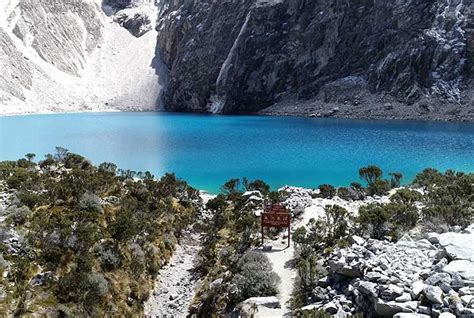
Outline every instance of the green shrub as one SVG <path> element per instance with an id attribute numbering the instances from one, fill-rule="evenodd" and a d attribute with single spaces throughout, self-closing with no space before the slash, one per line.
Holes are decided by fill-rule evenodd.
<path id="1" fill-rule="evenodd" d="M 233 297 L 233 302 L 237 303 L 251 297 L 258 297 L 276 295 L 278 292 L 279 276 L 272 270 L 272 266 L 267 256 L 257 251 L 251 251 L 244 254 L 237 263 L 236 270 L 236 274 L 231 282 L 237 287 L 237 291 Z"/>
<path id="2" fill-rule="evenodd" d="M 138 222 L 135 216 L 130 210 L 122 208 L 118 213 L 114 222 L 110 226 L 110 233 L 112 238 L 118 242 L 124 242 L 132 238 L 139 233 Z"/>
<path id="3" fill-rule="evenodd" d="M 102 213 L 103 211 L 100 198 L 96 195 L 90 192 L 85 192 L 81 197 L 78 204 L 78 208 L 83 211 L 88 212 L 95 212 Z"/>
<path id="4" fill-rule="evenodd" d="M 417 202 L 419 202 L 423 200 L 423 195 L 419 192 L 414 190 L 406 189 L 408 188 L 404 188 L 399 190 L 390 197 L 390 200 L 393 202 L 409 204 L 413 204 Z"/>
<path id="5" fill-rule="evenodd" d="M 393 172 L 389 174 L 391 177 L 390 184 L 392 188 L 396 188 L 400 187 L 401 183 L 401 181 L 403 177 L 402 173 L 397 172 Z"/>
<path id="6" fill-rule="evenodd" d="M 14 170 L 13 174 L 6 180 L 7 184 L 10 188 L 17 189 L 21 189 L 22 185 L 27 182 L 30 176 L 30 175 L 27 170 L 26 170 L 22 168 L 19 168 Z"/>
<path id="7" fill-rule="evenodd" d="M 16 194 L 16 195 L 20 202 L 25 205 L 32 210 L 33 209 L 38 205 L 42 203 L 43 201 L 42 197 L 39 195 L 35 193 L 27 191 L 22 191 Z"/>
<path id="8" fill-rule="evenodd" d="M 382 170 L 378 167 L 373 165 L 368 165 L 370 166 L 360 168 L 359 171 L 359 176 L 364 180 L 365 180 L 368 185 L 369 186 L 373 185 L 375 182 L 381 178 L 383 174 Z"/>
<path id="9" fill-rule="evenodd" d="M 92 163 L 82 156 L 74 153 L 67 153 L 64 158 L 64 165 L 66 168 L 73 169 L 81 169 L 83 170 L 91 168 L 92 164 L 90 164 Z"/>
<path id="10" fill-rule="evenodd" d="M 145 267 L 146 263 L 145 254 L 140 245 L 139 245 L 135 243 L 131 243 L 130 246 L 131 259 L 130 268 L 134 277 L 137 278 L 145 271 Z"/>
<path id="11" fill-rule="evenodd" d="M 111 271 L 117 268 L 121 265 L 121 255 L 119 250 L 112 244 L 105 243 L 100 245 L 95 249 L 95 254 L 101 266 L 104 271 Z"/>
<path id="12" fill-rule="evenodd" d="M 258 191 L 264 195 L 267 195 L 270 191 L 270 186 L 266 183 L 263 181 L 258 179 L 250 182 L 249 183 L 245 177 L 243 180 L 244 186 L 247 191 Z"/>
<path id="13" fill-rule="evenodd" d="M 461 174 L 454 175 L 454 172 L 447 172 L 448 176 L 444 176 L 450 181 L 436 187 L 432 187 L 426 196 L 426 205 L 422 211 L 424 220 L 428 220 L 434 218 L 442 218 L 450 226 L 457 226 L 465 227 L 471 224 L 474 220 L 474 174 L 465 175 Z"/>
<path id="14" fill-rule="evenodd" d="M 326 245 L 332 246 L 339 240 L 345 237 L 348 229 L 349 213 L 346 209 L 340 206 L 336 205 L 329 205 L 325 207 L 325 214 L 326 218 L 325 222 L 326 230 Z"/>
<path id="15" fill-rule="evenodd" d="M 388 230 L 387 223 L 389 219 L 389 216 L 386 209 L 385 210 L 382 204 L 373 203 L 359 207 L 359 214 L 357 218 L 357 222 L 362 232 L 367 233 L 373 238 L 377 239 L 381 239 L 388 234 Z"/>
<path id="16" fill-rule="evenodd" d="M 412 229 L 417 223 L 419 219 L 419 215 L 418 210 L 414 204 L 404 203 L 390 202 L 384 206 L 390 216 L 390 221 L 392 226 L 395 231 L 400 230 L 406 231 Z"/>
<path id="17" fill-rule="evenodd" d="M 27 206 L 23 206 L 19 207 L 14 205 L 9 207 L 5 210 L 6 222 L 9 224 L 18 225 L 16 226 L 21 225 L 25 223 L 28 217 L 31 213 L 31 211 Z"/>
<path id="18" fill-rule="evenodd" d="M 385 180 L 377 179 L 374 183 L 369 185 L 368 187 L 368 191 L 369 195 L 377 195 L 381 196 L 382 195 L 386 195 L 391 188 L 390 185 L 389 181 Z"/>
<path id="19" fill-rule="evenodd" d="M 417 174 L 414 179 L 412 183 L 414 185 L 418 187 L 421 187 L 426 188 L 425 189 L 434 185 L 442 185 L 444 182 L 444 178 L 442 174 L 437 170 L 432 168 L 427 168 L 422 171 L 422 172 Z"/>
<path id="20" fill-rule="evenodd" d="M 336 188 L 331 185 L 327 184 L 323 184 L 318 187 L 318 188 L 320 191 L 320 197 L 329 199 L 333 198 L 336 194 Z"/>
<path id="21" fill-rule="evenodd" d="M 396 237 L 398 236 L 400 231 L 406 231 L 412 229 L 416 224 L 419 218 L 418 210 L 414 204 L 406 203 L 391 202 L 387 204 L 374 203 L 359 207 L 359 214 L 356 220 L 360 230 L 365 234 L 369 234 L 371 238 L 382 239 L 389 234 Z"/>

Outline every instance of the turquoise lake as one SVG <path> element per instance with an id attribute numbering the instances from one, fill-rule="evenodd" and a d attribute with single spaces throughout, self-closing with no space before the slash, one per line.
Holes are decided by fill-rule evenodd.
<path id="1" fill-rule="evenodd" d="M 87 157 L 97 164 L 105 161 L 114 162 L 121 168 L 142 171 L 149 170 L 158 176 L 171 171 L 195 187 L 213 192 L 217 191 L 223 183 L 231 178 L 246 176 L 250 179 L 263 179 L 274 188 L 288 184 L 297 186 L 314 187 L 325 182 L 336 186 L 347 185 L 354 181 L 359 181 L 358 168 L 370 164 L 377 164 L 387 173 L 397 171 L 404 173 L 404 182 L 410 181 L 416 173 L 427 167 L 434 167 L 441 170 L 452 169 L 468 172 L 474 172 L 474 124 L 429 122 L 321 119 L 296 117 L 228 116 L 146 113 L 81 113 L 75 114 L 41 115 L 0 117 L 0 160 L 13 160 L 21 157 L 28 152 L 36 152 L 38 160 L 48 153 L 54 153 L 55 146 L 62 146 Z"/>

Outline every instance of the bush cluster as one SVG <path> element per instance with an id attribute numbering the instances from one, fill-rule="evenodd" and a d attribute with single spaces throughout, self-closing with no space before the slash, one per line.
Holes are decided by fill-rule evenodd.
<path id="1" fill-rule="evenodd" d="M 23 245 L 15 252 L 4 253 L 5 261 L 11 265 L 12 292 L 18 300 L 17 308 L 9 308 L 10 312 L 25 312 L 48 297 L 47 312 L 62 314 L 69 312 L 75 316 L 96 317 L 132 316 L 141 314 L 144 291 L 136 291 L 151 285 L 149 281 L 156 275 L 158 269 L 172 253 L 177 236 L 193 221 L 199 199 L 198 192 L 170 173 L 157 180 L 149 173 L 139 173 L 128 170 L 122 173 L 114 164 L 104 163 L 95 168 L 87 159 L 58 146 L 55 155 L 49 155 L 37 165 L 33 160 L 35 156 L 31 154 L 17 162 L 0 162 L 0 179 L 6 181 L 7 186 L 17 190 L 15 203 L 6 209 L 4 213 L 8 224 L 17 228 L 18 233 L 24 234 Z M 37 268 L 52 273 L 55 279 L 43 282 L 49 294 L 37 293 L 29 283 Z M 20 300 L 28 294 L 34 295 L 26 304 Z M 146 253 L 153 247 L 160 247 L 153 253 Z M 116 198 L 108 203 L 104 199 L 112 196 Z M 133 181 L 130 176 L 141 176 Z"/>

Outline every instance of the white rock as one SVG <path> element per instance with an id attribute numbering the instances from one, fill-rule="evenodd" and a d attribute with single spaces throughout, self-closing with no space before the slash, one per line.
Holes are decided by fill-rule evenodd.
<path id="1" fill-rule="evenodd" d="M 416 242 L 416 247 L 420 249 L 427 250 L 432 250 L 437 249 L 430 243 L 431 242 L 425 239 L 423 239 Z"/>
<path id="2" fill-rule="evenodd" d="M 414 299 L 417 299 L 426 286 L 423 281 L 417 281 L 412 284 L 411 294 Z"/>
<path id="3" fill-rule="evenodd" d="M 364 245 L 366 240 L 361 237 L 356 235 L 352 235 L 350 238 L 350 242 L 354 244 L 360 245 Z"/>
<path id="4" fill-rule="evenodd" d="M 448 265 L 443 268 L 443 271 L 449 273 L 455 272 L 459 273 L 459 275 L 465 279 L 470 280 L 474 280 L 474 262 L 467 260 L 455 260 L 451 262 Z"/>
<path id="5" fill-rule="evenodd" d="M 246 304 L 253 304 L 259 306 L 264 306 L 270 308 L 280 308 L 280 303 L 277 297 L 273 296 L 269 296 L 271 297 L 253 297 L 246 300 L 241 303 Z"/>
<path id="6" fill-rule="evenodd" d="M 467 305 L 468 305 L 472 303 L 474 299 L 474 295 L 465 295 L 460 297 L 464 304 Z"/>
<path id="7" fill-rule="evenodd" d="M 377 284 L 371 282 L 361 281 L 356 284 L 356 286 L 357 290 L 366 295 L 376 297 L 377 295 L 377 293 L 376 288 Z"/>
<path id="8" fill-rule="evenodd" d="M 411 301 L 412 299 L 411 295 L 408 293 L 403 293 L 403 294 L 395 299 L 396 302 L 404 302 Z"/>
<path id="9" fill-rule="evenodd" d="M 323 305 L 320 303 L 314 303 L 316 304 L 311 304 L 303 307 L 299 309 L 302 311 L 312 311 L 320 309 Z"/>
<path id="10" fill-rule="evenodd" d="M 262 197 L 262 193 L 261 195 L 260 191 L 247 191 L 245 192 L 244 192 L 242 196 L 246 197 L 250 197 L 255 196 L 260 198 Z"/>
<path id="11" fill-rule="evenodd" d="M 445 312 L 441 313 L 438 317 L 439 318 L 456 318 L 456 316 L 452 314 L 447 312 Z"/>
<path id="12" fill-rule="evenodd" d="M 445 248 L 447 253 L 454 259 L 460 259 L 469 260 L 474 262 L 474 233 L 461 233 L 447 232 L 449 233 L 444 233 L 439 236 L 439 244 Z"/>
<path id="13" fill-rule="evenodd" d="M 434 244 L 438 244 L 439 242 L 439 238 L 440 234 L 435 232 L 431 232 L 426 234 L 426 237 L 430 243 Z"/>
<path id="14" fill-rule="evenodd" d="M 445 283 L 449 285 L 451 282 L 451 276 L 447 273 L 436 273 L 428 278 L 425 282 L 429 285 L 438 285 L 442 283 Z"/>
<path id="15" fill-rule="evenodd" d="M 332 315 L 337 313 L 338 311 L 338 307 L 334 302 L 330 302 L 326 304 L 325 304 L 322 309 L 327 313 Z"/>

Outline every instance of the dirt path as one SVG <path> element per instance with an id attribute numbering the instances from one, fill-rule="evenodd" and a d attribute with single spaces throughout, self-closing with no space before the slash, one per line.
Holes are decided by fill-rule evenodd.
<path id="1" fill-rule="evenodd" d="M 194 234 L 190 234 L 182 240 L 180 245 L 176 249 L 174 254 L 168 265 L 161 270 L 155 283 L 155 287 L 152 294 L 145 304 L 145 317 L 160 317 L 186 317 L 188 312 L 188 308 L 194 296 L 195 289 L 199 281 L 193 272 L 195 259 L 201 247 L 199 241 L 198 236 Z"/>
<path id="2" fill-rule="evenodd" d="M 293 241 L 288 248 L 287 245 L 287 240 L 285 235 L 286 231 L 282 232 L 277 240 L 272 240 L 266 239 L 265 244 L 268 244 L 272 246 L 272 250 L 267 252 L 263 251 L 261 246 L 259 250 L 267 256 L 272 264 L 273 270 L 279 275 L 280 279 L 278 299 L 280 300 L 281 308 L 272 309 L 261 306 L 259 306 L 255 317 L 266 318 L 291 317 L 290 301 L 292 294 L 297 274 L 297 270 L 294 266 L 295 251 Z M 310 218 L 315 218 L 324 215 L 324 207 L 326 205 L 314 199 L 310 207 L 305 208 L 304 212 L 299 220 L 294 220 L 291 229 L 292 233 L 299 227 L 307 224 Z"/>
<path id="3" fill-rule="evenodd" d="M 281 237 L 275 241 L 267 241 L 266 244 L 272 244 L 272 251 L 265 252 L 260 249 L 269 259 L 272 264 L 273 270 L 279 275 L 280 279 L 278 299 L 280 300 L 281 308 L 272 309 L 261 306 L 259 306 L 258 311 L 255 317 L 267 318 L 274 317 L 291 317 L 291 311 L 289 301 L 291 297 L 296 276 L 296 270 L 293 265 L 294 253 L 293 243 L 287 248 L 286 240 Z"/>

